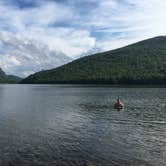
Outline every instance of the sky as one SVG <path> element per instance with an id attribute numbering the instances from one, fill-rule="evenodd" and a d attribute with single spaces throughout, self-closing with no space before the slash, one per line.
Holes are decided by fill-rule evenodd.
<path id="1" fill-rule="evenodd" d="M 9 74 L 15 74 L 24 77 L 40 70 L 53 68 L 59 66 L 79 57 L 86 55 L 118 48 L 132 43 L 145 39 L 166 34 L 166 0 L 84 0 L 0 0 L 0 67 Z"/>

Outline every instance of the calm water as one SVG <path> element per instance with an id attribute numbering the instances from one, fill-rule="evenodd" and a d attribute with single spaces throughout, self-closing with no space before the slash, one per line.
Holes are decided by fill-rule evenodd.
<path id="1" fill-rule="evenodd" d="M 0 165 L 19 166 L 27 166 L 31 165 L 38 166 L 47 166 L 52 165 L 63 166 L 154 166 L 166 166 L 166 88 L 119 88 L 87 86 L 57 85 L 0 85 Z M 121 111 L 113 110 L 113 104 L 118 96 L 126 103 L 126 108 Z"/>

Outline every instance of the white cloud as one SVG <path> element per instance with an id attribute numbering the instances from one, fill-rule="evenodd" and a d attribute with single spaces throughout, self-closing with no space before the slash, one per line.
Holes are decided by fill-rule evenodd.
<path id="1" fill-rule="evenodd" d="M 53 2 L 47 3 L 41 3 L 39 7 L 33 8 L 28 8 L 23 10 L 19 8 L 11 6 L 7 6 L 0 2 L 0 22 L 2 23 L 0 26 L 0 33 L 1 31 L 0 39 L 3 44 L 3 53 L 1 53 L 0 66 L 7 72 L 11 74 L 25 75 L 31 73 L 44 69 L 52 68 L 63 64 L 71 60 L 69 57 L 73 58 L 78 55 L 94 46 L 95 40 L 94 38 L 90 37 L 90 33 L 86 30 L 77 29 L 68 27 L 53 27 L 53 23 L 54 24 L 67 20 L 69 21 L 72 17 L 73 14 L 69 7 Z"/>
<path id="2" fill-rule="evenodd" d="M 97 38 L 96 46 L 101 48 L 103 51 L 112 49 L 127 45 L 137 41 L 161 35 L 166 35 L 166 23 L 164 20 L 166 16 L 166 1 L 160 0 L 148 0 L 144 1 L 136 0 L 135 1 L 131 0 L 124 0 L 120 1 L 114 0 L 107 0 L 103 1 L 98 1 L 98 6 L 88 13 L 87 17 L 85 17 L 86 26 L 89 26 L 97 35 L 101 36 L 98 40 Z"/>
<path id="3" fill-rule="evenodd" d="M 88 50 L 95 45 L 95 38 L 91 37 L 89 32 L 85 30 L 77 30 L 73 28 L 54 28 L 50 27 L 46 29 L 47 28 L 43 28 L 37 27 L 39 28 L 33 27 L 30 28 L 26 30 L 27 33 L 20 33 L 19 36 L 20 38 L 24 37 L 26 38 L 27 37 L 26 35 L 28 34 L 28 38 L 31 39 L 39 40 L 47 45 L 52 50 L 59 50 L 68 56 L 73 58 L 77 56 L 83 52 L 87 50 Z"/>
<path id="4" fill-rule="evenodd" d="M 15 74 L 23 76 L 27 76 L 27 74 L 31 74 L 40 70 L 53 68 L 59 66 L 68 62 L 72 60 L 71 59 L 61 52 L 54 50 L 49 50 L 48 46 L 34 40 L 30 40 L 20 39 L 11 34 L 7 33 L 0 33 L 0 37 L 1 49 L 6 51 L 1 53 L 0 66 L 9 74 Z"/>
<path id="5" fill-rule="evenodd" d="M 95 39 L 90 36 L 90 32 L 86 30 L 79 29 L 67 27 L 53 27 L 52 25 L 60 22 L 69 21 L 73 18 L 73 12 L 70 8 L 63 5 L 61 5 L 57 3 L 50 2 L 48 3 L 42 3 L 39 7 L 22 10 L 8 6 L 3 6 L 5 5 L 0 6 L 0 20 L 2 16 L 3 18 L 8 27 L 11 27 L 17 37 L 39 41 L 45 43 L 49 48 L 54 49 L 58 49 L 62 52 L 71 57 L 74 57 L 80 54 L 84 51 L 94 46 L 95 40 Z"/>

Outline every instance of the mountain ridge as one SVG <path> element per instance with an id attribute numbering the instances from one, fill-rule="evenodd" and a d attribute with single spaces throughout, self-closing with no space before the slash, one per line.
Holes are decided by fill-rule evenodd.
<path id="1" fill-rule="evenodd" d="M 19 83 L 21 79 L 20 77 L 13 75 L 6 75 L 6 74 L 0 67 L 0 83 Z"/>
<path id="2" fill-rule="evenodd" d="M 166 84 L 166 36 L 160 36 L 144 40 L 121 48 L 92 55 L 80 58 L 67 64 L 54 69 L 42 71 L 29 76 L 21 81 L 21 83 L 85 83 L 89 84 L 94 83 L 99 83 L 122 84 Z"/>

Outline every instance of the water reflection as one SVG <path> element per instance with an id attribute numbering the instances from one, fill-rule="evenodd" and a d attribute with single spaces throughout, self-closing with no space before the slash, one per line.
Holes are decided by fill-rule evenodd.
<path id="1" fill-rule="evenodd" d="M 0 130 L 0 161 L 1 165 L 62 165 L 94 166 L 98 165 L 105 166 L 109 165 L 118 166 L 138 166 L 142 165 L 146 166 L 155 165 L 166 166 L 166 143 L 165 139 L 166 135 L 166 126 L 165 97 L 166 89 L 154 88 L 121 88 L 76 86 L 36 85 L 0 85 Z M 117 112 L 113 105 L 117 97 L 123 98 L 126 105 L 125 109 Z"/>

